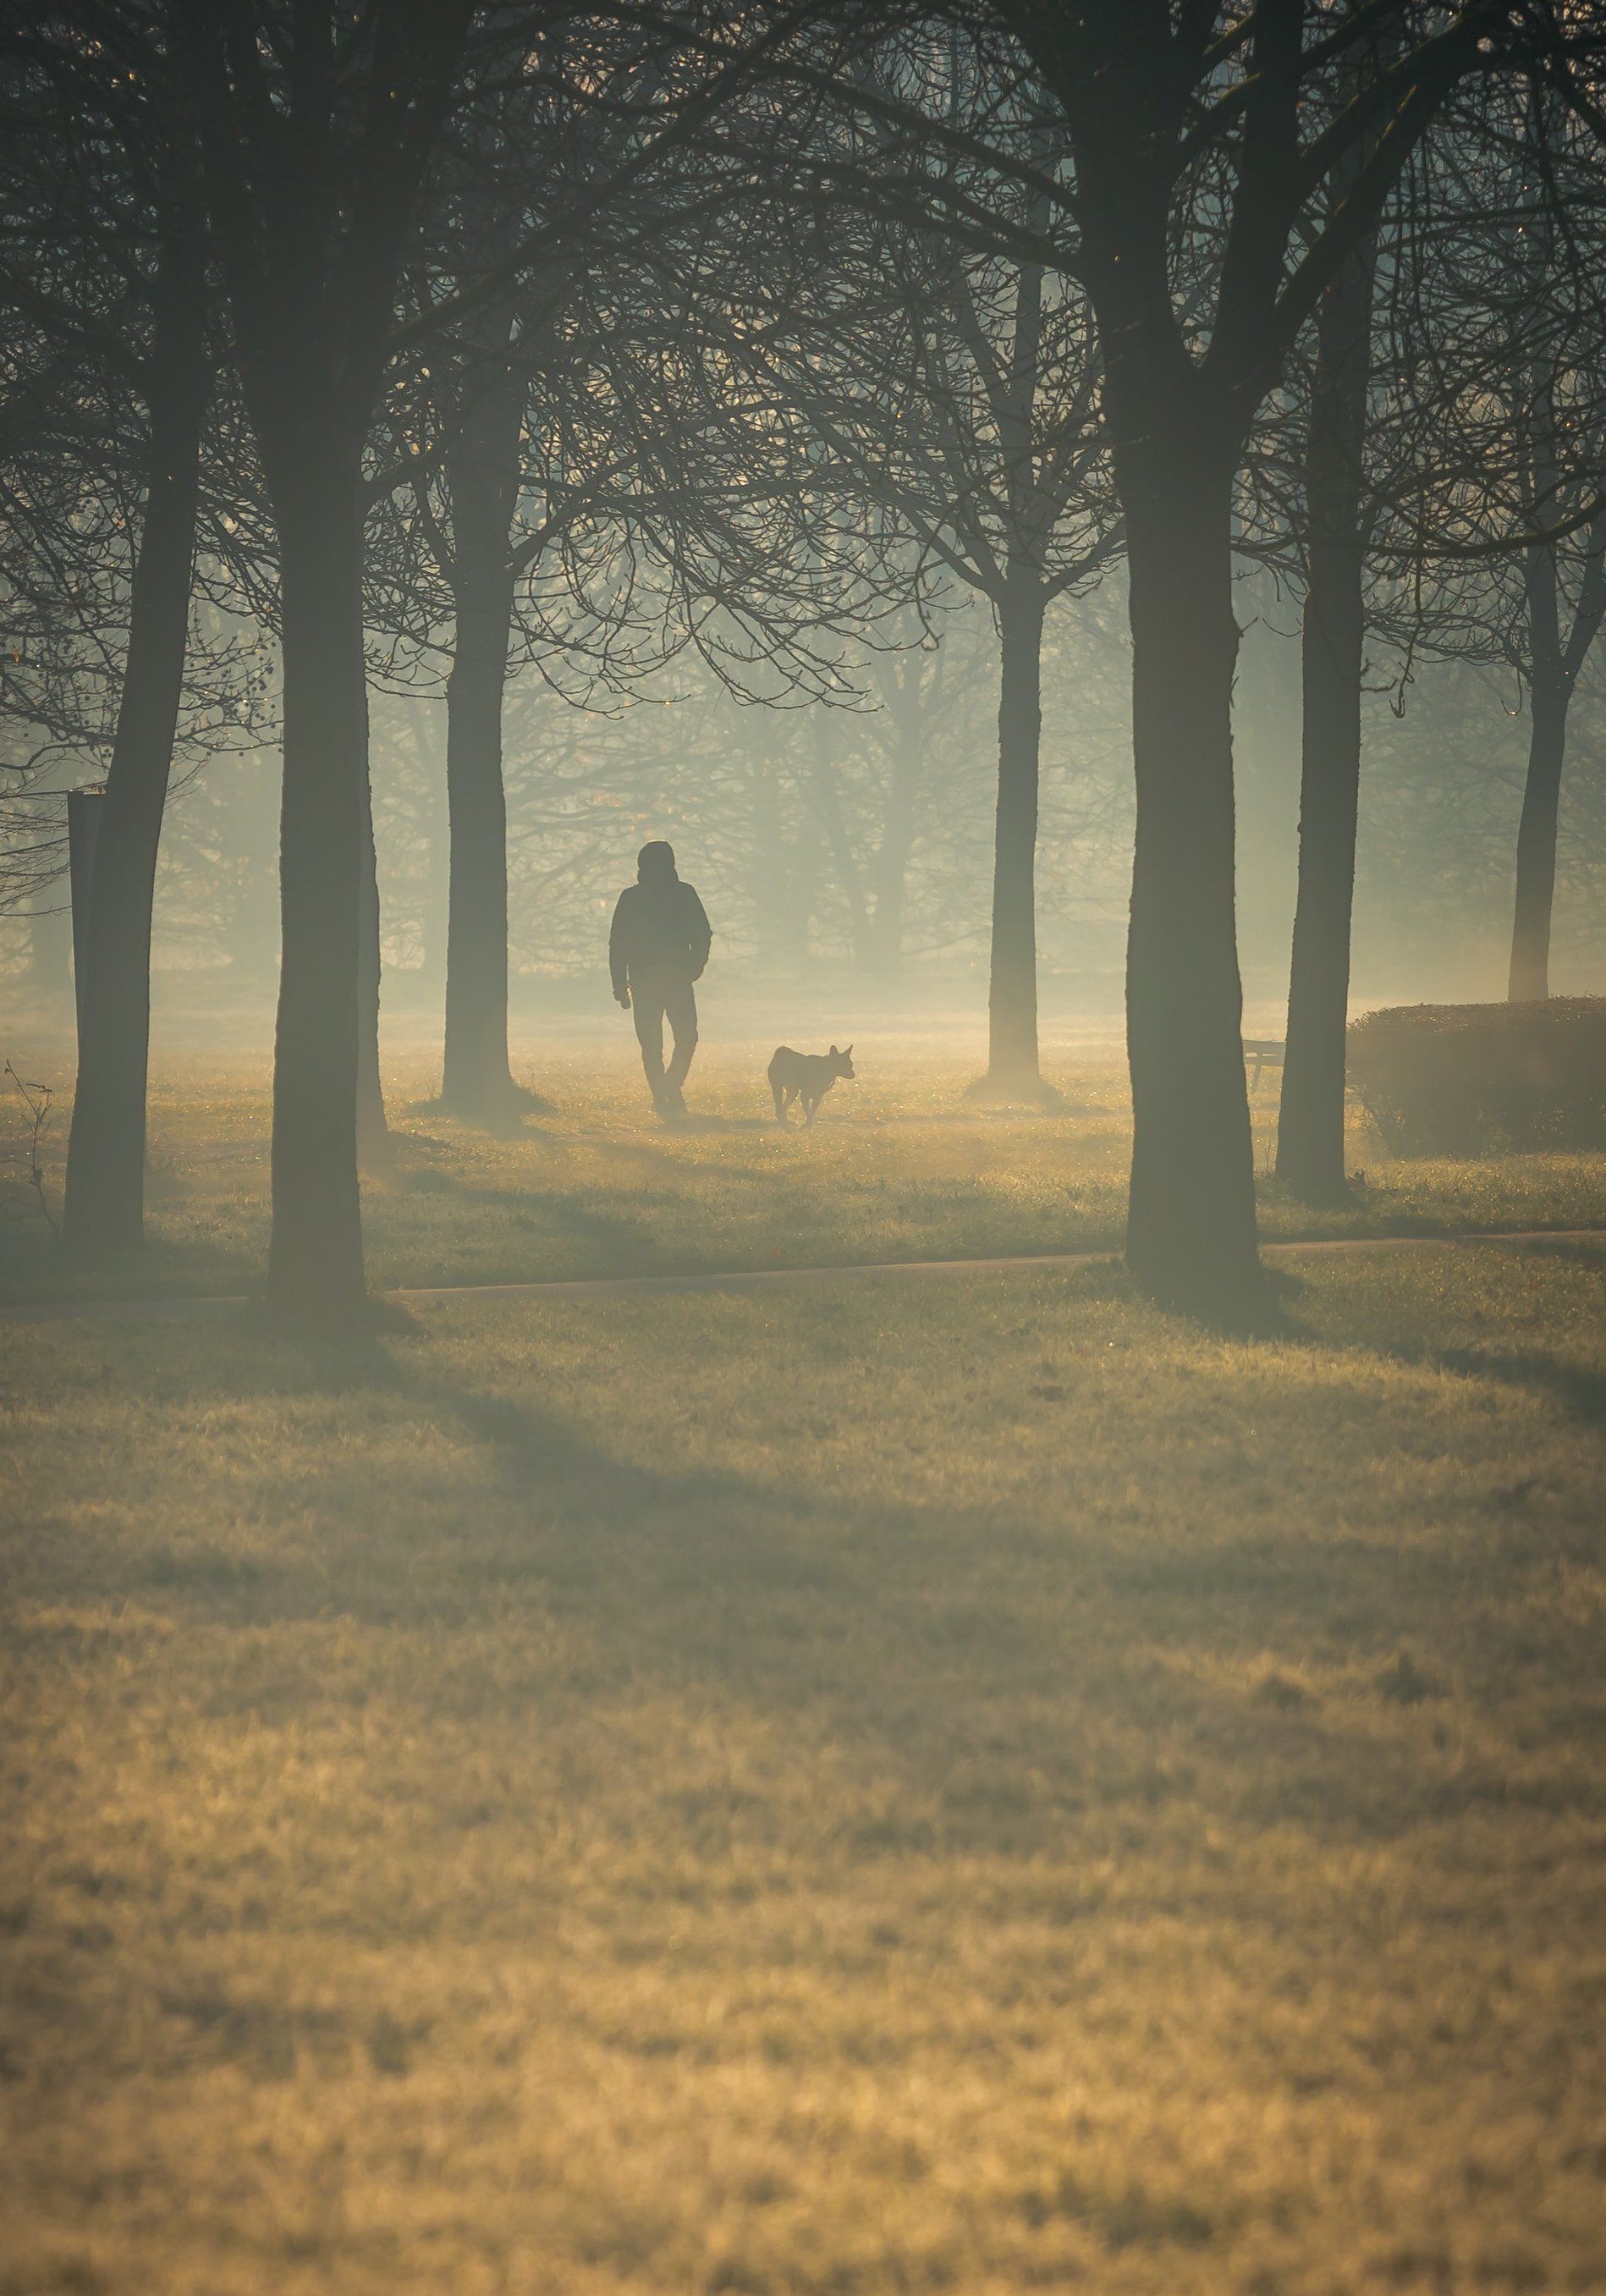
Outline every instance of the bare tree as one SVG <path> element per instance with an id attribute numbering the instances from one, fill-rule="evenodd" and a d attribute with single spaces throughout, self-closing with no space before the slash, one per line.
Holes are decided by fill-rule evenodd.
<path id="1" fill-rule="evenodd" d="M 1137 815 L 1127 972 L 1128 1037 L 1135 1128 L 1127 1259 L 1142 1283 L 1158 1295 L 1216 1314 L 1251 1307 L 1260 1294 L 1234 915 L 1232 693 L 1239 634 L 1232 605 L 1233 489 L 1251 426 L 1299 334 L 1376 223 L 1411 154 L 1462 83 L 1599 49 L 1601 32 L 1559 6 L 1475 0 L 1430 8 L 1405 0 L 1346 5 L 1275 0 L 1225 5 L 1119 0 L 1050 12 L 1020 0 L 954 0 L 952 12 L 991 58 L 995 86 L 1016 86 L 1024 62 L 1061 154 L 1045 166 L 987 118 L 960 129 L 916 106 L 880 108 L 910 139 L 891 198 L 945 218 L 956 237 L 1033 260 L 1081 283 L 1095 315 L 1102 367 L 1102 396 L 1127 549 Z M 1323 101 L 1359 49 L 1388 37 L 1392 56 L 1346 102 Z M 1037 195 L 1048 221 L 1040 231 L 993 195 L 997 180 Z"/>

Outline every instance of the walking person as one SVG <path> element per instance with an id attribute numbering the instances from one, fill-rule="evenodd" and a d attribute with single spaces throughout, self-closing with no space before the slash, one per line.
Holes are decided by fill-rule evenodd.
<path id="1" fill-rule="evenodd" d="M 703 974 L 712 941 L 709 922 L 695 890 L 678 876 L 672 847 L 656 840 L 640 849 L 637 883 L 623 890 L 615 907 L 609 941 L 613 996 L 621 1006 L 632 1010 L 645 1073 L 657 1111 L 668 1120 L 686 1112 L 682 1090 L 697 1044 L 697 1015 L 692 984 Z M 674 1052 L 666 1070 L 663 1030 L 666 1017 L 672 1030 Z"/>

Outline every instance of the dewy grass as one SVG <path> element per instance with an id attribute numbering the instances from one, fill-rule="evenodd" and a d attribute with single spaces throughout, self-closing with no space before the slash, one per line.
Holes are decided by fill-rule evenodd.
<path id="1" fill-rule="evenodd" d="M 1606 2116 L 1602 1500 L 1606 1360 L 1599 1250 L 1486 1247 L 1302 1262 L 1280 1341 L 1225 1342 L 1138 1306 L 1107 1270 L 758 1296 L 438 1305 L 371 1358 L 308 1358 L 239 1325 L 0 1329 L 9 1420 L 0 2289 L 114 2296 L 899 2295 L 926 2292 L 1579 2291 L 1599 2284 Z"/>
<path id="2" fill-rule="evenodd" d="M 398 1062 L 387 1078 L 397 1141 L 393 1171 L 365 1190 L 371 1278 L 381 1287 L 649 1274 L 1118 1248 L 1123 1230 L 1129 1135 L 1124 1070 L 1110 1054 L 1071 1051 L 1051 1070 L 1065 1095 L 1055 1110 L 979 1111 L 963 1095 L 974 1063 L 866 1037 L 856 1052 L 859 1081 L 838 1088 L 807 1136 L 774 1124 L 760 1043 L 711 1048 L 692 1072 L 693 1126 L 670 1133 L 655 1122 L 627 1045 L 597 1060 L 561 1043 L 523 1048 L 518 1070 L 539 1083 L 552 1104 L 500 1138 L 453 1124 L 428 1103 L 434 1072 L 422 1058 Z M 159 1071 L 151 1111 L 150 1249 L 134 1267 L 70 1276 L 37 1216 L 0 1226 L 0 1297 L 29 1298 L 68 1292 L 217 1292 L 255 1288 L 266 1264 L 268 1212 L 268 1080 L 266 1066 L 192 1060 Z M 1606 1224 L 1606 1157 L 1520 1155 L 1472 1163 L 1389 1161 L 1357 1111 L 1350 1161 L 1366 1176 L 1355 1208 L 1317 1213 L 1262 1182 L 1262 1227 L 1268 1238 Z M 1269 1167 L 1276 1099 L 1269 1084 L 1255 1102 L 1258 1162 Z M 66 1133 L 66 1112 L 53 1132 L 58 1158 Z"/>

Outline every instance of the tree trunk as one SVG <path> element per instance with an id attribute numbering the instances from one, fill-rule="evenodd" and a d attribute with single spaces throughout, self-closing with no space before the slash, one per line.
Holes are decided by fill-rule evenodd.
<path id="1" fill-rule="evenodd" d="M 1140 1284 L 1164 1301 L 1214 1316 L 1239 1316 L 1259 1300 L 1252 1152 L 1241 1033 L 1241 994 L 1235 941 L 1232 690 L 1239 634 L 1233 610 L 1230 508 L 1234 455 L 1212 444 L 1189 441 L 1168 454 L 1128 445 L 1118 473 L 1128 537 L 1136 818 L 1127 986 L 1134 1136 L 1127 1259 Z"/>
<path id="2" fill-rule="evenodd" d="M 100 1259 L 136 1250 L 143 1240 L 150 1008 L 150 961 L 156 866 L 185 659 L 196 523 L 201 431 L 209 382 L 204 354 L 203 285 L 193 249 L 177 240 L 164 250 L 153 298 L 155 325 L 149 381 L 150 455 L 144 513 L 131 586 L 129 636 L 97 857 L 80 1012 L 78 1077 L 66 1168 L 62 1237 L 73 1253 Z"/>
<path id="3" fill-rule="evenodd" d="M 1364 541 L 1360 524 L 1375 250 L 1368 242 L 1343 268 L 1322 304 L 1304 478 L 1309 537 L 1302 635 L 1303 718 L 1299 881 L 1277 1145 L 1278 1175 L 1307 1201 L 1337 1202 L 1348 1196 L 1345 1166 L 1346 1050 L 1361 749 L 1361 685 L 1364 643 Z"/>
<path id="4" fill-rule="evenodd" d="M 510 529 L 518 495 L 523 401 L 519 380 L 510 372 L 496 376 L 471 412 L 450 463 L 455 614 L 454 665 L 447 685 L 447 783 L 450 849 L 443 1103 L 451 1112 L 473 1124 L 503 1121 L 523 1097 L 512 1082 L 508 1054 L 508 883 L 502 725 L 513 594 L 509 562 Z M 505 323 L 496 338 L 506 347 Z"/>
<path id="5" fill-rule="evenodd" d="M 515 1099 L 507 1046 L 508 975 L 508 898 L 505 795 L 503 778 L 501 730 L 508 630 L 507 611 L 458 605 L 455 660 L 448 684 L 447 785 L 450 849 L 443 1103 L 453 1114 L 475 1124 L 504 1118 Z"/>
<path id="6" fill-rule="evenodd" d="M 386 1116 L 379 1059 L 379 1028 L 381 972 L 381 916 L 370 779 L 366 758 L 368 728 L 365 716 L 362 843 L 359 890 L 358 1060 L 356 1136 L 359 1169 L 376 1175 L 389 1168 L 393 1150 Z"/>
<path id="7" fill-rule="evenodd" d="M 1544 1000 L 1550 995 L 1548 973 L 1555 875 L 1559 809 L 1571 686 L 1561 659 L 1558 577 L 1553 546 L 1544 546 L 1531 552 L 1527 586 L 1530 652 L 1530 743 L 1517 845 L 1515 902 L 1508 991 L 1510 1001 Z"/>
<path id="8" fill-rule="evenodd" d="M 1034 578 L 1012 578 L 1000 604 L 999 758 L 996 825 L 989 999 L 989 1057 L 985 1086 L 1000 1093 L 1036 1095 L 1039 1090 L 1035 879 L 1041 730 L 1041 651 L 1045 604 L 1040 585 Z"/>
<path id="9" fill-rule="evenodd" d="M 425 844 L 425 867 L 420 889 L 422 952 L 419 983 L 439 994 L 444 1003 L 449 922 L 449 816 L 445 787 L 444 710 L 433 715 L 438 705 L 423 701 L 414 706 L 414 751 L 429 792 L 427 809 L 422 808 L 418 832 Z"/>
<path id="10" fill-rule="evenodd" d="M 283 790 L 281 835 L 281 979 L 275 1048 L 269 1301 L 277 1319 L 313 1334 L 360 1329 L 367 1319 L 356 1152 L 359 977 L 367 722 L 361 601 L 362 525 L 358 502 L 358 453 L 332 445 L 310 450 L 291 474 L 276 473 L 274 506 L 280 542 L 283 612 Z"/>

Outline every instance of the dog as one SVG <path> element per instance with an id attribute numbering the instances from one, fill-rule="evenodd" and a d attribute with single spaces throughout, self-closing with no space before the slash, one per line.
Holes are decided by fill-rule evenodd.
<path id="1" fill-rule="evenodd" d="M 804 1111 L 804 1129 L 811 1126 L 820 1102 L 837 1079 L 854 1080 L 851 1045 L 840 1052 L 834 1044 L 826 1054 L 806 1054 L 783 1045 L 774 1054 L 766 1071 L 774 1097 L 777 1121 L 787 1125 L 791 1120 L 786 1111 L 794 1100 L 799 1101 Z"/>

